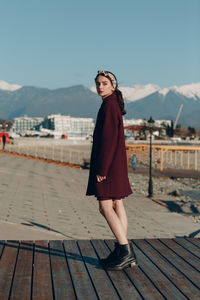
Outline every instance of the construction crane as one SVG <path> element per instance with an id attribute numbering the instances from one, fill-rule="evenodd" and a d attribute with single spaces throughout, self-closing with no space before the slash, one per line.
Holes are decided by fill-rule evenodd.
<path id="1" fill-rule="evenodd" d="M 177 124 L 179 120 L 183 107 L 183 104 L 181 104 L 179 108 L 178 115 L 177 113 L 176 119 L 174 123 L 173 129 L 176 129 Z"/>

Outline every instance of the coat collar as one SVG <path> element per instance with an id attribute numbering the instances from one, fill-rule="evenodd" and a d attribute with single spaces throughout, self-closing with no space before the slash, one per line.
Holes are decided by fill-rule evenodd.
<path id="1" fill-rule="evenodd" d="M 103 99 L 103 102 L 106 101 L 113 99 L 116 99 L 116 95 L 114 91 L 112 94 Z"/>

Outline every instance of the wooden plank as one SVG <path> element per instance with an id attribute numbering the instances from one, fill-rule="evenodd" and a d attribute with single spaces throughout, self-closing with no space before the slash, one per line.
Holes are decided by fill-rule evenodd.
<path id="1" fill-rule="evenodd" d="M 119 300 L 119 297 L 116 291 L 111 282 L 109 277 L 99 264 L 99 260 L 92 245 L 90 241 L 86 240 L 79 240 L 78 243 L 84 262 L 92 280 L 98 295 L 99 299 L 106 299 Z"/>
<path id="2" fill-rule="evenodd" d="M 107 271 L 108 274 L 116 290 L 120 297 L 120 299 L 142 299 L 141 295 L 138 292 L 129 279 L 123 271 Z M 101 240 L 92 240 L 92 243 L 95 249 L 98 254 L 99 258 L 103 258 L 108 256 L 110 252 L 108 248 L 105 243 Z"/>
<path id="3" fill-rule="evenodd" d="M 199 279 L 199 274 L 188 264 L 177 255 L 158 240 L 148 239 L 149 246 L 143 239 L 143 241 L 139 240 L 139 244 L 142 249 L 159 267 L 162 271 L 177 287 L 185 295 L 191 299 L 195 297 L 200 297 L 198 286 L 199 285 L 195 286 Z M 191 271 L 192 275 L 187 273 Z M 193 283 L 191 283 L 191 277 Z"/>
<path id="4" fill-rule="evenodd" d="M 183 299 L 187 299 L 183 294 L 163 272 L 163 264 L 164 260 L 161 258 L 160 260 L 159 254 L 154 255 L 154 259 L 152 261 L 152 257 L 153 256 L 149 255 L 148 251 L 145 251 L 145 247 L 141 243 L 142 240 L 132 240 L 134 244 L 135 245 L 136 245 L 138 249 L 137 256 L 138 263 L 140 267 L 143 271 L 151 280 L 154 284 L 156 287 L 165 298 L 172 300 Z M 167 262 L 166 264 L 165 262 L 164 267 L 164 268 L 168 266 Z"/>
<path id="5" fill-rule="evenodd" d="M 75 295 L 73 286 L 68 267 L 62 241 L 51 241 L 49 242 L 50 248 L 50 257 L 51 263 L 52 277 L 54 289 L 54 293 L 55 299 L 59 300 L 62 299 L 68 299 L 72 300 L 75 299 Z"/>
<path id="6" fill-rule="evenodd" d="M 37 241 L 34 246 L 31 242 L 22 242 L 18 253 L 19 242 L 15 241 L 6 242 L 4 249 L 4 243 L 0 241 L 0 299 L 18 299 L 22 300 L 31 298 L 31 283 L 33 280 L 32 293 L 33 291 L 32 299 L 69 299 L 116 299 L 145 299 L 149 300 L 164 299 L 200 299 L 200 276 L 198 270 L 200 264 L 198 243 L 200 241 L 196 239 L 178 239 L 172 239 L 155 240 L 133 240 L 135 250 L 140 267 L 128 268 L 122 271 L 106 271 L 101 268 L 98 263 L 99 258 L 106 257 L 113 248 L 114 240 L 94 240 L 90 241 L 86 240 L 72 241 L 54 241 L 50 242 L 50 252 L 47 241 Z M 32 258 L 34 258 L 34 268 L 32 271 Z"/>
<path id="7" fill-rule="evenodd" d="M 165 239 L 161 241 L 166 244 L 172 250 L 178 254 L 180 256 L 188 263 L 194 268 L 198 271 L 200 270 L 200 259 L 193 255 L 186 249 L 179 244 L 174 241 L 176 240 L 169 239 Z"/>
<path id="8" fill-rule="evenodd" d="M 194 255 L 198 257 L 199 259 L 200 257 L 200 251 L 198 247 L 197 247 L 187 239 L 177 238 L 173 240 L 177 241 L 175 242 L 177 243 L 184 247 L 185 248 L 189 251 Z"/>
<path id="9" fill-rule="evenodd" d="M 5 243 L 5 247 L 0 261 L 0 299 L 8 299 L 12 286 L 12 280 L 14 275 L 16 260 L 17 262 L 17 258 L 19 243 L 13 241 L 9 241 Z"/>
<path id="10" fill-rule="evenodd" d="M 51 273 L 49 257 L 49 253 L 48 242 L 46 241 L 35 241 L 34 256 L 34 262 L 33 277 L 32 298 L 34 300 L 44 300 L 48 299 L 49 300 L 53 299 L 53 293 L 51 277 Z"/>
<path id="11" fill-rule="evenodd" d="M 172 264 L 181 272 L 185 275 L 185 277 L 189 279 L 197 288 L 199 291 L 200 283 L 200 275 L 199 271 L 195 269 L 180 257 L 176 254 L 173 250 L 169 249 L 171 245 L 172 244 L 170 239 L 162 239 L 157 243 L 155 240 L 150 244 L 155 245 L 156 243 L 156 248 L 163 256 L 169 260 L 171 264 Z M 162 243 L 163 243 L 169 247 L 169 248 L 168 249 L 163 251 L 163 248 Z M 198 292 L 199 296 L 200 298 L 200 292 Z M 197 289 L 193 288 L 194 291 Z M 169 246 L 168 245 L 169 242 Z"/>
<path id="12" fill-rule="evenodd" d="M 197 238 L 187 238 L 188 242 L 189 241 L 199 248 L 200 248 L 200 240 Z"/>
<path id="13" fill-rule="evenodd" d="M 75 290 L 76 295 L 79 300 L 87 299 L 88 300 L 94 300 L 99 298 L 97 296 L 89 275 L 82 259 L 82 257 L 77 245 L 76 241 L 72 240 L 66 240 L 62 242 L 64 242 L 64 246 L 66 254 L 68 264 L 72 279 Z"/>
<path id="14" fill-rule="evenodd" d="M 5 241 L 0 241 L 0 259 L 1 257 L 3 252 Z"/>
<path id="15" fill-rule="evenodd" d="M 33 254 L 33 243 L 28 241 L 26 242 L 21 242 L 19 246 L 18 260 L 17 261 L 15 272 L 10 300 L 17 299 L 21 300 L 30 299 L 31 297 L 31 284 L 32 274 Z"/>
<path id="16" fill-rule="evenodd" d="M 124 269 L 124 273 L 125 272 L 132 283 L 136 288 L 145 300 L 158 300 L 165 299 L 162 295 L 156 288 L 153 284 L 150 278 L 147 277 L 139 266 L 138 267 L 128 268 Z M 108 244 L 110 249 L 113 250 L 114 246 L 114 242 L 109 241 Z M 139 255 L 138 250 L 134 244 L 134 249 L 136 256 Z"/>

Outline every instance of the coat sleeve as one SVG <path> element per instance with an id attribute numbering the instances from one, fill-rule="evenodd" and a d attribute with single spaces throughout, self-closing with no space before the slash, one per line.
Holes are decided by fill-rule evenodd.
<path id="1" fill-rule="evenodd" d="M 98 149 L 97 166 L 97 175 L 106 176 L 107 176 L 108 172 L 109 169 L 113 159 L 117 144 L 118 139 L 119 127 L 119 120 L 117 108 L 115 104 L 111 102 L 110 104 L 109 102 L 105 104 L 105 105 L 103 113 L 103 119 L 102 130 L 100 138 L 100 144 L 99 142 L 100 148 Z"/>

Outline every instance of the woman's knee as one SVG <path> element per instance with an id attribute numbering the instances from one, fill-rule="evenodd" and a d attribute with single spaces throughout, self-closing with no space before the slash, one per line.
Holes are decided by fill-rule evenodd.
<path id="1" fill-rule="evenodd" d="M 113 208 L 112 200 L 103 200 L 105 201 L 100 201 L 99 205 L 99 209 L 100 213 L 104 216 L 110 212 Z"/>
<path id="2" fill-rule="evenodd" d="M 123 204 L 122 199 L 115 199 L 117 200 L 113 200 L 113 208 L 115 209 L 120 207 L 124 205 Z"/>

